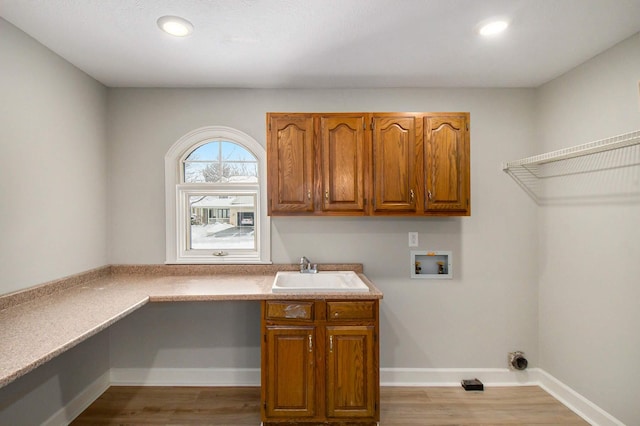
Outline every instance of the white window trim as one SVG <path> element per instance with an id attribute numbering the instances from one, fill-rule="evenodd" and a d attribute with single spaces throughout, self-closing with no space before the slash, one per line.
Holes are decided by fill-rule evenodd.
<path id="1" fill-rule="evenodd" d="M 165 156 L 166 255 L 166 264 L 216 264 L 271 263 L 270 245 L 270 219 L 267 214 L 266 173 L 266 153 L 265 148 L 249 135 L 236 129 L 223 126 L 207 126 L 192 131 L 186 134 L 173 144 Z M 211 141 L 224 139 L 243 146 L 255 155 L 258 161 L 258 180 L 256 213 L 259 217 L 258 233 L 255 238 L 258 250 L 250 255 L 237 254 L 226 256 L 203 255 L 191 250 L 186 250 L 186 226 L 181 226 L 187 223 L 183 210 L 180 205 L 180 198 L 190 192 L 196 192 L 205 188 L 207 184 L 191 184 L 181 183 L 182 163 L 187 154 L 198 146 Z M 217 192 L 227 192 L 240 193 L 257 190 L 255 186 L 247 185 L 240 185 L 223 189 Z"/>

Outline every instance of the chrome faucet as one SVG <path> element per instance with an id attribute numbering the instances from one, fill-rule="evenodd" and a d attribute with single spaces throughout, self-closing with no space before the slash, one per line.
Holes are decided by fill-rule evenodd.
<path id="1" fill-rule="evenodd" d="M 302 256 L 299 263 L 300 267 L 300 273 L 317 273 L 317 264 L 312 264 L 306 256 Z"/>

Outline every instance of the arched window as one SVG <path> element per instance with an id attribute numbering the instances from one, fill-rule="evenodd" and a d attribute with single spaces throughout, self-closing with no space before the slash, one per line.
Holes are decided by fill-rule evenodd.
<path id="1" fill-rule="evenodd" d="M 245 133 L 228 127 L 212 126 L 195 130 L 182 137 L 171 147 L 165 157 L 166 209 L 167 225 L 167 263 L 270 263 L 269 221 L 266 210 L 265 150 L 259 143 Z"/>

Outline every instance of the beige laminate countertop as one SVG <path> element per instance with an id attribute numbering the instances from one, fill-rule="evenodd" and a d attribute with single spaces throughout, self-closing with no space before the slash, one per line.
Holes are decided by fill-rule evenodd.
<path id="1" fill-rule="evenodd" d="M 20 303 L 0 303 L 0 387 L 4 386 L 106 328 L 149 302 L 221 301 L 234 300 L 303 299 L 381 299 L 383 295 L 361 272 L 361 264 L 354 269 L 371 289 L 369 293 L 273 293 L 270 288 L 277 269 L 291 270 L 291 264 L 280 268 L 276 265 L 270 268 L 245 268 L 244 272 L 216 272 L 205 275 L 162 275 L 176 271 L 160 266 L 156 270 L 131 268 L 106 267 L 108 272 L 95 274 L 88 280 L 77 279 L 67 286 L 51 292 L 38 288 L 28 297 L 17 297 Z M 332 264 L 336 270 L 349 270 Z M 332 270 L 329 266 L 322 270 Z M 203 269 L 195 273 L 203 273 Z M 11 295 L 2 298 L 15 297 Z"/>

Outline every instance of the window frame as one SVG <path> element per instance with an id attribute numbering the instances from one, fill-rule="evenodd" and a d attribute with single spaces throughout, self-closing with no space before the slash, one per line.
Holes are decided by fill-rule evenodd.
<path id="1" fill-rule="evenodd" d="M 208 126 L 196 129 L 186 134 L 173 144 L 165 156 L 165 203 L 166 225 L 166 264 L 271 264 L 270 243 L 270 219 L 267 213 L 266 174 L 266 149 L 249 135 L 236 129 L 223 126 Z M 254 195 L 256 201 L 254 223 L 256 250 L 223 250 L 229 254 L 222 256 L 215 256 L 211 250 L 191 249 L 187 246 L 191 214 L 188 210 L 189 195 L 202 195 Z M 184 183 L 184 161 L 190 153 L 202 145 L 216 141 L 228 141 L 239 145 L 255 156 L 258 168 L 258 183 Z"/>

